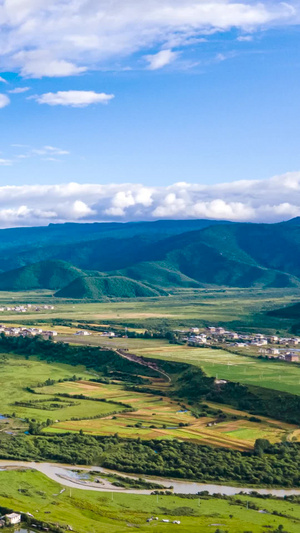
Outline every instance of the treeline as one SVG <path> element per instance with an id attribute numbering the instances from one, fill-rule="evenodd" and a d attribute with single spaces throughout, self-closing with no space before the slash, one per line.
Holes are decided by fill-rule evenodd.
<path id="1" fill-rule="evenodd" d="M 223 483 L 232 482 L 241 484 L 283 486 L 300 487 L 300 443 L 280 443 L 272 445 L 266 440 L 257 440 L 254 452 L 240 452 L 233 450 L 198 445 L 193 443 L 165 440 L 160 441 L 152 440 L 148 441 L 121 439 L 116 435 L 112 437 L 96 437 L 80 434 L 55 435 L 50 437 L 42 436 L 18 436 L 12 437 L 5 435 L 0 436 L 0 458 L 5 459 L 48 461 L 75 464 L 98 465 L 127 473 L 136 473 L 142 475 L 152 475 L 193 480 L 203 482 L 216 482 Z"/>
<path id="2" fill-rule="evenodd" d="M 0 338 L 0 352 L 7 353 L 11 352 L 23 355 L 26 357 L 33 355 L 50 362 L 59 362 L 72 365 L 83 365 L 89 369 L 93 369 L 105 375 L 109 375 L 112 372 L 119 371 L 131 374 L 140 374 L 140 365 L 122 357 L 112 350 L 106 349 L 99 349 L 98 347 L 82 346 L 72 346 L 66 343 L 54 342 L 51 340 L 45 340 L 38 336 L 32 338 L 26 337 L 8 337 L 1 333 Z M 143 374 L 154 377 L 158 374 L 152 369 L 147 367 L 143 367 Z"/>

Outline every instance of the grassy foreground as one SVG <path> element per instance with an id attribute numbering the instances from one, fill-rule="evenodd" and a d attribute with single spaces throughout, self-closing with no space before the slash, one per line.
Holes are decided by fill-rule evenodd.
<path id="1" fill-rule="evenodd" d="M 64 487 L 35 471 L 26 470 L 24 471 L 0 471 L 0 505 L 19 511 L 32 513 L 37 519 L 66 526 L 70 525 L 77 533 L 120 533 L 137 530 L 144 532 L 155 530 L 157 533 L 173 531 L 175 526 L 171 523 L 160 523 L 162 519 L 181 520 L 180 530 L 182 533 L 215 532 L 218 528 L 222 531 L 228 530 L 232 533 L 261 533 L 266 530 L 273 531 L 281 524 L 286 532 L 298 533 L 300 524 L 300 503 L 271 499 L 264 499 L 238 495 L 226 500 L 214 498 L 189 499 L 176 496 L 152 496 L 128 494 L 117 494 L 101 493 L 76 489 L 67 489 L 60 493 Z M 151 515 L 159 517 L 159 521 L 149 523 L 145 522 Z M 257 512 L 264 509 L 268 514 Z M 274 511 L 282 516 L 274 516 Z M 251 510 L 253 503 L 256 508 Z"/>

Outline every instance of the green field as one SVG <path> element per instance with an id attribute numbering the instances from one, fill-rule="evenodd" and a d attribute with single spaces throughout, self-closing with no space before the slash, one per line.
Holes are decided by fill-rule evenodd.
<path id="1" fill-rule="evenodd" d="M 260 499 L 249 496 L 234 496 L 227 500 L 212 498 L 191 499 L 177 496 L 150 496 L 130 494 L 114 494 L 113 499 L 111 493 L 100 493 L 78 489 L 66 490 L 60 494 L 63 487 L 38 472 L 28 470 L 24 471 L 0 471 L 0 505 L 11 508 L 16 511 L 29 512 L 37 519 L 50 523 L 58 523 L 62 526 L 71 526 L 73 530 L 79 533 L 123 533 L 137 530 L 144 532 L 154 531 L 158 533 L 173 532 L 175 527 L 172 523 L 162 523 L 161 519 L 177 520 L 181 522 L 179 530 L 185 533 L 215 533 L 218 527 L 223 531 L 227 530 L 231 533 L 241 533 L 245 532 L 260 533 L 274 530 L 281 524 L 288 533 L 298 533 L 300 524 L 300 504 L 282 500 Z M 146 519 L 152 516 L 156 516 L 160 519 L 147 524 Z M 284 515 L 279 517 L 271 514 L 275 511 Z M 268 514 L 257 512 L 264 509 Z M 256 510 L 249 508 L 255 504 Z"/>
<path id="2" fill-rule="evenodd" d="M 50 324 L 57 318 L 75 323 L 81 320 L 93 323 L 105 323 L 129 325 L 136 327 L 147 327 L 161 323 L 167 324 L 171 327 L 218 324 L 237 329 L 251 331 L 274 332 L 278 330 L 285 332 L 289 329 L 290 325 L 289 321 L 280 318 L 267 316 L 265 312 L 299 301 L 300 297 L 300 292 L 299 288 L 287 289 L 229 289 L 183 289 L 175 291 L 168 297 L 149 298 L 144 300 L 137 300 L 101 302 L 94 302 L 88 303 L 54 298 L 51 291 L 0 292 L 0 305 L 19 303 L 52 304 L 56 306 L 54 310 L 42 310 L 37 313 L 27 313 L 21 316 L 12 312 L 1 312 L 1 320 L 15 323 L 42 322 Z"/>
<path id="3" fill-rule="evenodd" d="M 131 339 L 121 338 L 109 339 L 96 335 L 84 338 L 61 335 L 61 339 L 78 344 L 89 344 L 97 346 L 104 346 L 114 348 L 127 348 L 130 352 L 140 356 L 187 363 L 201 367 L 210 376 L 252 385 L 274 389 L 300 395 L 300 365 L 287 363 L 282 361 L 264 360 L 249 356 L 232 353 L 222 349 L 200 348 L 170 344 L 167 340 L 145 339 Z"/>
<path id="4" fill-rule="evenodd" d="M 0 393 L 1 415 L 10 415 L 14 414 L 17 419 L 34 419 L 40 422 L 44 422 L 48 419 L 57 420 L 67 420 L 73 417 L 80 418 L 96 416 L 102 416 L 115 410 L 122 410 L 122 407 L 107 403 L 97 402 L 86 400 L 77 399 L 73 401 L 62 397 L 58 403 L 54 395 L 48 394 L 41 396 L 33 394 L 26 389 L 27 386 L 34 387 L 50 378 L 56 380 L 70 378 L 75 374 L 83 378 L 88 379 L 93 376 L 85 371 L 84 367 L 77 367 L 55 363 L 50 365 L 32 358 L 29 361 L 24 358 L 10 355 L 8 361 L 0 364 Z M 0 422 L 0 431 L 6 431 L 6 422 Z M 50 404 L 61 404 L 58 408 L 50 408 Z M 20 402 L 27 405 L 17 405 L 16 402 Z M 38 400 L 48 400 L 45 403 Z"/>
<path id="5" fill-rule="evenodd" d="M 250 357 L 235 354 L 222 350 L 215 350 L 208 348 L 194 348 L 169 345 L 161 348 L 145 349 L 136 350 L 136 354 L 162 359 L 169 359 L 173 361 L 179 361 L 200 366 L 210 376 L 216 376 L 220 379 L 223 379 L 288 392 L 299 395 L 300 393 L 300 366 L 279 361 L 266 361 Z"/>

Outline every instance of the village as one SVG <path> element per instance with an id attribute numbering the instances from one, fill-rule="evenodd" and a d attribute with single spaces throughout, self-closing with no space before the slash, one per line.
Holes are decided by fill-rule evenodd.
<path id="1" fill-rule="evenodd" d="M 278 359 L 293 363 L 299 362 L 300 348 L 300 338 L 296 337 L 280 337 L 276 335 L 265 335 L 260 333 L 248 334 L 243 334 L 232 331 L 227 331 L 222 327 L 212 326 L 204 329 L 203 331 L 196 327 L 190 328 L 189 333 L 181 331 L 183 341 L 187 342 L 188 345 L 200 347 L 203 346 L 232 348 L 235 351 L 244 350 L 253 355 L 262 356 L 272 359 Z M 295 348 L 299 345 L 299 349 Z"/>
<path id="2" fill-rule="evenodd" d="M 54 310 L 55 307 L 52 305 L 44 305 L 38 306 L 30 304 L 23 305 L 19 304 L 21 305 L 9 306 L 1 306 L 0 308 L 0 312 L 8 312 L 6 311 L 18 313 L 37 312 L 47 310 Z"/>

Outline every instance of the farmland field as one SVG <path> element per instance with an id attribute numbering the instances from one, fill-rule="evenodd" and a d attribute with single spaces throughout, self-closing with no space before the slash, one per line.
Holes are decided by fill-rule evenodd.
<path id="1" fill-rule="evenodd" d="M 232 496 L 228 501 L 212 497 L 190 498 L 172 495 L 166 496 L 127 494 L 118 493 L 112 498 L 111 493 L 100 493 L 75 489 L 62 491 L 64 487 L 38 472 L 28 470 L 0 471 L 0 505 L 32 514 L 37 519 L 52 523 L 58 523 L 65 527 L 70 526 L 79 533 L 123 533 L 137 530 L 145 532 L 154 530 L 158 533 L 170 532 L 174 530 L 172 523 L 162 523 L 161 520 L 180 520 L 180 530 L 184 533 L 214 533 L 220 524 L 232 533 L 247 531 L 260 533 L 268 528 L 276 529 L 280 523 L 286 532 L 295 533 L 299 532 L 300 514 L 300 507 L 298 503 L 275 499 L 262 499 L 247 495 Z M 151 523 L 146 522 L 150 516 L 157 516 L 159 520 Z M 257 512 L 261 509 L 266 510 L 267 514 Z M 281 516 L 272 514 L 276 510 Z"/>
<path id="2" fill-rule="evenodd" d="M 82 420 L 78 421 L 68 420 L 53 424 L 45 430 L 46 434 L 67 431 L 77 431 L 81 429 L 86 433 L 94 435 L 110 435 L 117 432 L 120 437 L 127 438 L 160 439 L 173 438 L 218 446 L 224 446 L 241 450 L 252 448 L 257 438 L 267 438 L 270 442 L 274 442 L 289 438 L 296 438 L 297 427 L 292 425 L 264 419 L 259 423 L 248 421 L 245 417 L 245 413 L 214 404 L 211 407 L 238 416 L 239 420 L 230 420 L 218 423 L 211 427 L 207 425 L 215 421 L 216 416 L 211 416 L 196 418 L 187 406 L 178 403 L 166 397 L 136 392 L 126 391 L 122 385 L 114 384 L 108 385 L 82 381 L 75 383 L 59 383 L 53 386 L 38 390 L 42 393 L 50 394 L 84 394 L 91 398 L 103 398 L 131 405 L 136 411 L 109 416 L 94 420 Z"/>
<path id="3" fill-rule="evenodd" d="M 24 358 L 10 355 L 8 361 L 0 364 L 1 371 L 0 380 L 0 393 L 1 415 L 14 415 L 14 418 L 21 419 L 34 419 L 41 422 L 51 419 L 67 420 L 73 417 L 82 418 L 85 416 L 102 416 L 115 410 L 117 408 L 113 404 L 98 402 L 87 400 L 69 400 L 65 398 L 58 399 L 49 393 L 42 397 L 33 394 L 27 390 L 28 386 L 34 387 L 50 378 L 55 380 L 62 379 L 70 379 L 75 374 L 88 380 L 92 376 L 81 366 L 73 367 L 73 366 L 54 363 L 50 365 L 32 358 L 29 361 Z M 6 422 L 0 424 L 0 431 L 6 431 Z M 122 407 L 118 406 L 118 410 L 122 410 Z"/>

